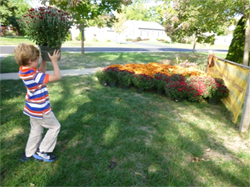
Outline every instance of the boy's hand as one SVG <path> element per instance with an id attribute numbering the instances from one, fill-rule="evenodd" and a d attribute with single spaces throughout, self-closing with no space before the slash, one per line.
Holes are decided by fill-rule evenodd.
<path id="1" fill-rule="evenodd" d="M 58 50 L 54 50 L 52 57 L 48 52 L 48 55 L 52 63 L 56 63 L 60 57 L 60 51 Z"/>

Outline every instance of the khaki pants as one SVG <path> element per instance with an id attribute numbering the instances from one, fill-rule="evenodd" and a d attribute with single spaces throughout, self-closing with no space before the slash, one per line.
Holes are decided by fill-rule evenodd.
<path id="1" fill-rule="evenodd" d="M 33 155 L 36 151 L 38 147 L 39 148 L 41 153 L 42 152 L 53 152 L 54 148 L 55 148 L 58 134 L 60 130 L 60 124 L 52 111 L 49 114 L 45 115 L 44 113 L 43 118 L 44 119 L 38 119 L 30 117 L 30 123 L 31 127 L 29 136 L 25 151 L 26 156 L 29 157 Z M 42 140 L 42 136 L 44 128 L 45 128 L 49 129 Z"/>

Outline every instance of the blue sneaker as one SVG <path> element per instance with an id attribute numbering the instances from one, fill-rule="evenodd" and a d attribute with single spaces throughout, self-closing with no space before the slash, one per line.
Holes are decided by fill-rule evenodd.
<path id="1" fill-rule="evenodd" d="M 38 149 L 33 156 L 34 158 L 40 161 L 51 162 L 55 161 L 56 160 L 56 156 L 55 156 L 50 153 L 42 152 L 41 153 Z"/>
<path id="2" fill-rule="evenodd" d="M 21 161 L 24 162 L 32 159 L 32 156 L 28 157 L 26 155 L 24 151 L 22 154 L 22 156 Z"/>

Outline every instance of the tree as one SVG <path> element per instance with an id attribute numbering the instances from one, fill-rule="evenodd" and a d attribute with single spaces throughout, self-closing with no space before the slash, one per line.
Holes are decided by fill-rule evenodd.
<path id="1" fill-rule="evenodd" d="M 233 38 L 231 43 L 229 47 L 228 53 L 227 54 L 226 59 L 234 62 L 241 63 L 243 62 L 244 46 L 245 45 L 241 45 L 245 42 L 245 31 L 246 19 L 242 16 L 237 25 L 235 29 L 233 34 Z"/>
<path id="2" fill-rule="evenodd" d="M 225 28 L 229 25 L 236 15 L 243 15 L 246 19 L 250 19 L 250 0 L 173 0 L 174 4 L 172 12 L 166 14 L 168 15 L 166 23 L 166 31 L 170 30 L 174 31 L 173 35 L 178 38 L 176 32 L 182 34 L 181 37 L 188 36 L 192 33 L 197 36 L 197 40 L 200 41 L 201 38 L 196 34 L 208 32 L 220 35 L 225 32 Z M 244 45 L 244 60 L 243 64 L 247 65 L 247 62 L 249 58 L 249 46 L 250 38 L 249 40 L 250 30 L 250 23 L 244 26 L 247 28 L 245 34 L 246 35 Z M 213 37 L 202 40 L 207 43 L 207 39 L 212 45 Z M 170 0 L 165 0 L 165 2 L 170 4 Z M 195 47 L 195 40 L 194 45 Z"/>
<path id="3" fill-rule="evenodd" d="M 17 1 L 11 0 L 1 0 L 0 3 L 0 21 L 2 25 L 12 25 L 14 30 L 18 36 L 20 33 L 20 28 L 16 20 L 21 18 L 20 17 L 30 8 L 30 5 L 25 1 L 27 0 L 21 0 Z"/>
<path id="4" fill-rule="evenodd" d="M 149 8 L 146 7 L 146 5 L 148 2 L 148 0 L 134 0 L 132 4 L 128 6 L 123 6 L 122 11 L 124 14 L 127 20 L 133 20 L 140 21 L 138 20 L 146 21 L 150 21 L 151 19 L 150 15 Z"/>
<path id="5" fill-rule="evenodd" d="M 126 29 L 126 25 L 125 27 L 124 24 L 126 21 L 125 15 L 122 13 L 116 15 L 117 20 L 115 22 L 113 26 L 115 32 L 120 34 L 121 33 Z"/>
<path id="6" fill-rule="evenodd" d="M 196 42 L 213 44 L 215 40 L 215 34 L 222 35 L 225 31 L 225 27 L 229 26 L 231 19 L 227 19 L 226 20 L 224 16 L 220 16 L 218 1 L 213 2 L 216 8 L 210 6 L 213 0 L 204 1 L 202 0 L 175 0 L 172 2 L 170 2 L 174 5 L 166 10 L 165 17 L 166 18 L 165 25 L 165 29 L 169 37 L 174 41 L 183 42 L 184 38 L 189 37 L 193 37 L 193 53 L 195 49 Z M 170 1 L 167 0 L 168 4 Z"/>
<path id="7" fill-rule="evenodd" d="M 0 0 L 0 21 L 2 25 L 7 25 L 7 21 L 9 17 L 14 16 L 15 12 L 17 9 L 17 7 L 9 0 Z"/>
<path id="8" fill-rule="evenodd" d="M 162 1 L 155 2 L 154 5 L 152 2 L 154 1 L 150 0 L 134 0 L 132 4 L 128 6 L 124 6 L 122 7 L 122 11 L 124 14 L 127 20 L 133 20 L 140 21 L 138 20 L 155 22 L 162 24 L 163 22 L 163 11 L 166 4 L 160 2 L 162 2 Z"/>
<path id="9" fill-rule="evenodd" d="M 105 25 L 110 26 L 115 20 L 114 11 L 121 12 L 121 6 L 123 5 L 127 5 L 131 4 L 131 0 L 101 0 L 103 1 L 97 0 L 41 0 L 42 4 L 44 4 L 48 1 L 50 5 L 55 5 L 60 8 L 68 12 L 72 15 L 74 22 L 82 32 L 82 54 L 84 54 L 84 28 L 90 26 L 94 24 L 99 26 L 100 27 Z"/>

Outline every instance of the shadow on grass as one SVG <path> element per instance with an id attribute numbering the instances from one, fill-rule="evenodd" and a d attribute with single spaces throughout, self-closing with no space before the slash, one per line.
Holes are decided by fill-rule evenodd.
<path id="1" fill-rule="evenodd" d="M 100 53 L 102 52 L 94 53 L 87 53 L 84 55 L 77 53 L 73 53 L 63 52 L 61 59 L 58 64 L 59 64 L 61 70 L 70 69 L 92 68 L 97 67 L 104 67 L 108 66 L 112 64 L 120 64 L 124 65 L 129 63 L 133 63 L 137 64 L 140 63 L 144 64 L 152 62 L 159 62 L 163 60 L 171 60 L 179 63 L 188 60 L 189 62 L 193 62 L 198 64 L 198 66 L 203 66 L 205 67 L 207 59 L 207 54 L 199 53 L 194 53 L 196 54 L 191 53 L 179 52 L 161 52 L 151 53 L 153 52 L 147 53 L 141 52 L 125 53 L 127 52 L 121 53 Z M 6 73 L 17 72 L 19 71 L 19 67 L 16 62 L 13 55 L 11 55 L 2 59 L 0 63 L 0 73 Z M 47 70 L 53 70 L 51 62 L 47 62 Z"/>
<path id="2" fill-rule="evenodd" d="M 211 106 L 204 103 L 199 104 L 186 102 L 180 103 L 173 102 L 164 96 L 159 96 L 152 93 L 137 94 L 134 89 L 124 90 L 117 88 L 103 87 L 91 76 L 83 76 L 79 77 L 64 77 L 61 82 L 54 83 L 49 86 L 52 109 L 62 125 L 55 153 L 59 157 L 55 163 L 39 163 L 35 162 L 19 163 L 20 155 L 25 146 L 28 136 L 29 124 L 26 116 L 20 114 L 22 109 L 12 110 L 16 103 L 20 104 L 21 100 L 11 102 L 12 99 L 24 95 L 14 94 L 12 98 L 5 94 L 0 103 L 7 109 L 2 108 L 3 115 L 7 115 L 11 111 L 10 123 L 1 125 L 3 134 L 1 144 L 3 150 L 1 167 L 2 185 L 28 185 L 32 184 L 40 186 L 129 186 L 133 185 L 144 186 L 219 186 L 223 185 L 232 186 L 246 186 L 250 183 L 247 174 L 247 166 L 240 160 L 218 139 L 214 127 L 218 124 L 223 124 L 222 132 L 229 130 L 236 134 L 228 117 L 217 115 L 226 109 L 222 106 Z M 235 159 L 227 161 L 212 158 L 202 161 L 192 162 L 193 158 L 202 158 L 206 153 L 205 148 L 210 148 L 216 152 L 226 155 L 230 155 Z M 11 89 L 10 83 L 22 86 L 20 82 L 14 81 L 3 85 L 3 89 Z M 21 120 L 17 127 L 14 123 Z M 199 124 L 204 122 L 204 126 Z"/>

